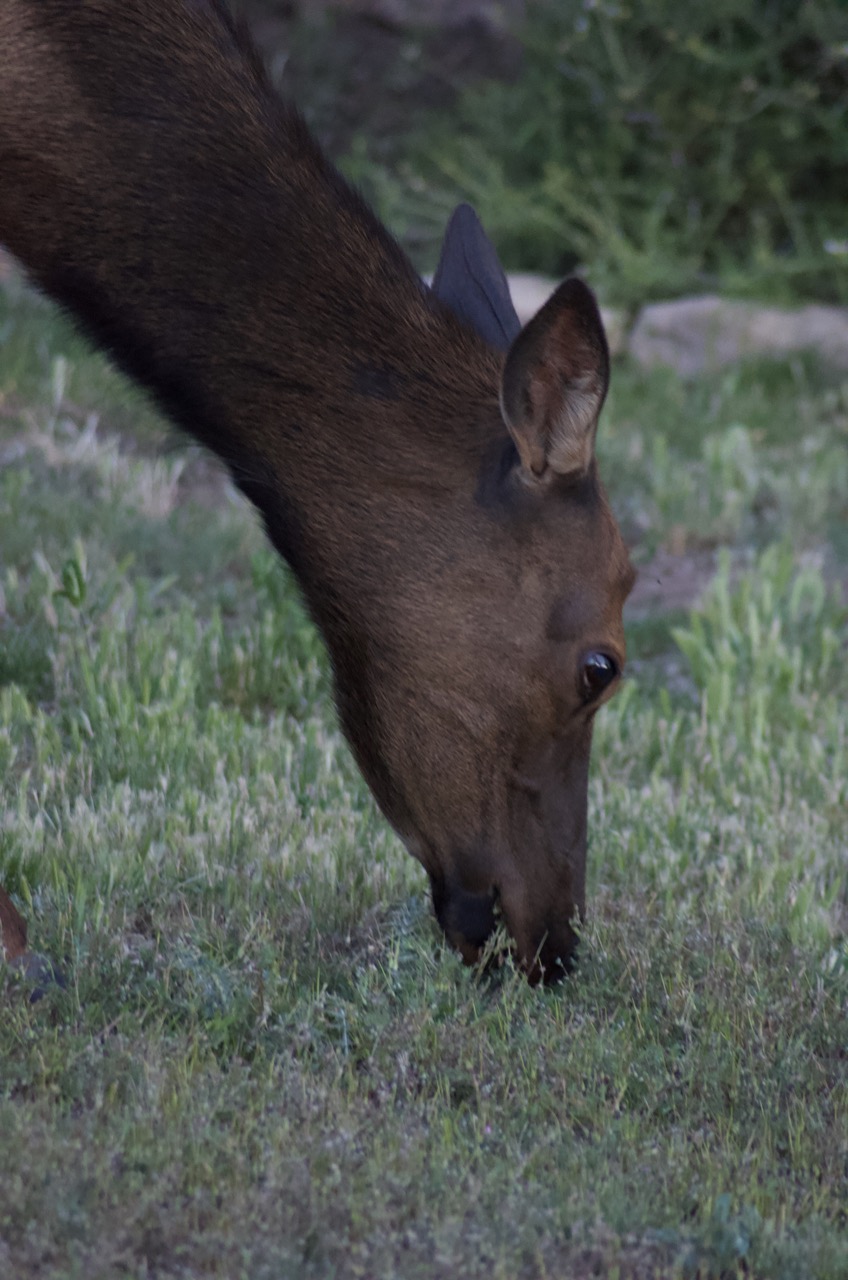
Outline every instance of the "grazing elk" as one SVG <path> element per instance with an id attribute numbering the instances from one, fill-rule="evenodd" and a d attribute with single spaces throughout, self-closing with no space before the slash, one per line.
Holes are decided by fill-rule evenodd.
<path id="1" fill-rule="evenodd" d="M 437 918 L 466 961 L 475 961 L 501 912 L 530 980 L 553 979 L 569 965 L 584 904 L 588 773 L 593 716 L 616 687 L 625 660 L 621 610 L 634 574 L 598 477 L 593 443 L 608 382 L 608 348 L 594 297 L 579 280 L 566 281 L 522 331 L 502 271 L 473 211 L 462 205 L 451 219 L 432 289 L 423 284 L 394 240 L 323 156 L 295 110 L 275 95 L 243 34 L 217 0 L 4 0 L 0 6 L 0 238 L 50 296 L 189 433 L 221 458 L 264 519 L 270 540 L 291 566 L 330 653 L 339 718 L 360 768 L 389 822 L 429 875 Z M 0 909 L 7 953 L 26 953 L 24 924 L 5 894 Z"/>

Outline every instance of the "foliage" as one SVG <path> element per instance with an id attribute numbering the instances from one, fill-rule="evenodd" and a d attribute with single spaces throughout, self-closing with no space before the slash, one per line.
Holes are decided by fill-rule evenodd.
<path id="1" fill-rule="evenodd" d="M 354 157 L 351 170 L 368 181 L 379 202 L 431 266 L 446 212 L 460 196 L 475 204 L 510 267 L 564 274 L 579 263 L 609 298 L 629 303 L 712 286 L 781 298 L 803 295 L 843 301 L 848 297 L 847 247 L 848 11 L 839 0 L 730 0 L 698 5 L 665 0 L 548 0 L 528 7 L 523 73 L 515 84 L 493 83 L 471 90 L 411 145 L 404 166 L 373 178 Z"/>

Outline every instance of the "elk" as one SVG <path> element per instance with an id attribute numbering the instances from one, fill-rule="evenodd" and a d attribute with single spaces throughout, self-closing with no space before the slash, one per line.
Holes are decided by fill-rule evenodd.
<path id="1" fill-rule="evenodd" d="M 472 964 L 501 916 L 530 981 L 553 980 L 570 967 L 585 906 L 588 776 L 593 717 L 620 679 L 626 657 L 621 612 L 634 575 L 598 475 L 594 438 L 609 379 L 608 348 L 594 295 L 578 278 L 566 281 L 522 330 L 501 266 L 472 209 L 461 205 L 450 221 L 432 288 L 424 284 L 394 239 L 318 149 L 297 111 L 274 92 L 245 34 L 219 0 L 4 0 L 0 9 L 0 238 L 32 277 L 124 371 L 150 392 L 172 421 L 217 455 L 261 515 L 271 542 L 289 564 L 330 654 L 338 719 L 383 814 L 429 876 L 436 915 L 449 941 Z M 27 956 L 24 923 L 5 894 L 0 909 L 7 955 Z"/>

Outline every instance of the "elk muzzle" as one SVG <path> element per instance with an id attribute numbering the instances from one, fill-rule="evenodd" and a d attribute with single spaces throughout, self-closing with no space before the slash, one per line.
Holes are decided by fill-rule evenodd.
<path id="1" fill-rule="evenodd" d="M 558 894 L 556 906 L 550 902 L 547 911 L 531 912 L 523 887 L 493 884 L 488 890 L 469 890 L 438 877 L 431 877 L 432 895 L 436 916 L 448 940 L 469 966 L 478 963 L 499 921 L 503 921 L 512 939 L 511 952 L 532 985 L 543 982 L 547 985 L 555 984 L 564 978 L 574 966 L 579 936 L 577 926 L 583 917 L 584 903 Z"/>

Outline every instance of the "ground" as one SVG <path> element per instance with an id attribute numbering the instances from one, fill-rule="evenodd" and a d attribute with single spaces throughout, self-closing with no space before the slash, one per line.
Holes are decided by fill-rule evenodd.
<path id="1" fill-rule="evenodd" d="M 590 910 L 578 972 L 556 992 L 531 991 L 508 963 L 488 977 L 465 970 L 441 942 L 422 876 L 377 815 L 334 725 L 325 660 L 292 586 L 247 509 L 211 462 L 174 442 L 152 411 L 74 337 L 66 323 L 10 280 L 0 294 L 0 786 L 0 874 L 29 919 L 35 944 L 61 962 L 68 982 L 33 1005 L 12 974 L 0 978 L 6 1011 L 0 1050 L 0 1222 L 0 1265 L 8 1277 L 383 1276 L 845 1276 L 848 1146 L 848 741 L 845 602 L 835 592 L 848 560 L 847 390 L 811 363 L 749 365 L 694 382 L 618 363 L 598 439 L 601 468 L 642 576 L 628 614 L 630 678 L 597 722 L 591 789 Z"/>

